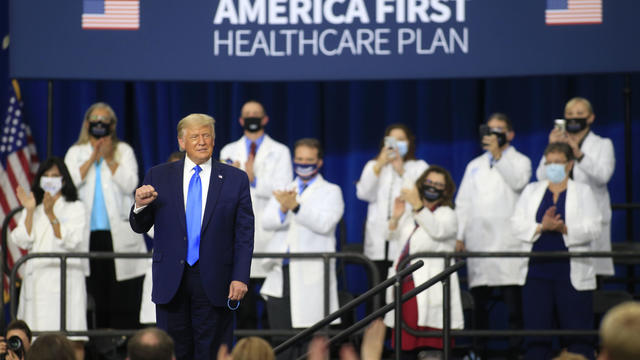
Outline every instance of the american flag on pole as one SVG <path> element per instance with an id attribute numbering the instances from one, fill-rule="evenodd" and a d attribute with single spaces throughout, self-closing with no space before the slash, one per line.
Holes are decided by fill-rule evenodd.
<path id="1" fill-rule="evenodd" d="M 17 81 L 13 80 L 9 93 L 10 97 L 5 119 L 2 123 L 0 138 L 0 225 L 9 212 L 20 205 L 16 193 L 16 188 L 20 186 L 28 190 L 39 165 L 35 144 L 30 129 L 24 121 L 23 114 L 23 104 L 21 100 L 19 87 Z M 7 262 L 9 267 L 13 266 L 15 260 L 24 254 L 14 243 L 8 242 Z M 16 221 L 14 217 L 9 224 L 9 231 L 16 227 Z"/>
<path id="2" fill-rule="evenodd" d="M 602 24 L 602 0 L 547 0 L 547 5 L 545 13 L 545 21 L 547 25 L 564 25 L 587 24 Z"/>
<path id="3" fill-rule="evenodd" d="M 139 29 L 140 20 L 139 0 L 83 0 L 82 29 L 88 29 L 103 30 L 107 29 L 114 30 L 135 30 Z"/>

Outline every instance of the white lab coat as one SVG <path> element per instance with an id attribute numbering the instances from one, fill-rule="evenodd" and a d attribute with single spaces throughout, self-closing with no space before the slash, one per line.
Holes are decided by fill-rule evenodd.
<path id="1" fill-rule="evenodd" d="M 262 142 L 256 153 L 253 169 L 256 180 L 256 186 L 250 188 L 250 192 L 252 201 L 255 220 L 254 252 L 259 253 L 265 251 L 269 241 L 273 235 L 272 231 L 265 230 L 261 225 L 263 212 L 274 190 L 281 190 L 291 182 L 292 176 L 291 154 L 288 147 L 274 140 L 265 134 Z M 248 157 L 245 135 L 238 140 L 223 147 L 220 154 L 220 158 L 223 163 L 227 160 L 238 161 L 243 170 Z M 264 278 L 267 274 L 258 261 L 253 261 L 251 268 L 251 278 Z"/>
<path id="2" fill-rule="evenodd" d="M 404 247 L 409 240 L 409 254 L 414 254 L 420 252 L 453 252 L 455 248 L 457 225 L 456 215 L 453 209 L 447 206 L 440 206 L 433 212 L 426 208 L 416 214 L 411 211 L 404 213 L 396 230 L 390 233 L 392 238 L 397 240 Z M 418 325 L 424 327 L 443 328 L 443 289 L 442 282 L 439 282 L 416 296 L 418 312 Z M 419 258 L 411 261 L 411 265 L 419 260 L 424 260 L 424 266 L 414 272 L 412 277 L 416 288 L 444 270 L 444 260 L 440 258 Z M 455 329 L 463 329 L 464 323 L 459 284 L 457 273 L 453 273 L 450 277 L 451 301 L 451 327 Z M 393 310 L 385 315 L 385 324 L 390 327 L 394 327 L 395 317 Z M 389 279 L 395 276 L 400 253 L 389 270 Z M 387 288 L 386 297 L 387 303 L 394 301 L 393 287 Z M 416 222 L 419 227 L 416 230 Z"/>
<path id="3" fill-rule="evenodd" d="M 114 252 L 125 252 L 142 253 L 147 251 L 143 236 L 134 232 L 129 226 L 129 212 L 133 203 L 133 193 L 138 183 L 138 168 L 136 159 L 132 148 L 126 143 L 119 141 L 114 156 L 119 165 L 116 171 L 113 175 L 105 162 L 101 169 L 101 180 L 105 204 L 108 215 Z M 95 165 L 91 166 L 84 180 L 80 177 L 80 166 L 89 159 L 93 150 L 90 142 L 79 145 L 74 145 L 66 152 L 65 163 L 78 190 L 79 199 L 84 203 L 86 209 L 85 214 L 85 237 L 89 239 L 91 214 L 92 210 L 96 178 Z M 127 280 L 143 275 L 146 270 L 146 260 L 115 259 L 116 277 L 118 281 Z"/>
<path id="4" fill-rule="evenodd" d="M 35 208 L 31 232 L 29 235 L 25 227 L 26 210 L 21 210 L 17 227 L 10 233 L 10 240 L 20 247 L 32 253 L 53 252 L 88 252 L 88 241 L 83 232 L 85 224 L 84 207 L 81 201 L 67 202 L 62 196 L 54 204 L 53 211 L 60 224 L 61 238 L 57 238 L 41 203 Z M 56 258 L 36 258 L 26 262 L 23 283 L 21 290 L 17 317 L 26 321 L 33 331 L 60 331 L 60 260 Z M 87 329 L 86 316 L 87 300 L 85 282 L 85 273 L 88 269 L 79 258 L 69 258 L 67 262 L 66 323 L 68 330 L 83 331 Z M 74 337 L 73 340 L 88 340 L 88 337 Z"/>
<path id="5" fill-rule="evenodd" d="M 145 274 L 145 277 L 143 281 L 142 293 L 140 310 L 139 315 L 139 322 L 142 324 L 156 324 L 156 311 L 155 304 L 152 302 L 151 297 L 153 283 L 152 278 L 152 261 L 150 258 L 148 261 L 148 268 Z"/>
<path id="6" fill-rule="evenodd" d="M 563 236 L 565 246 L 572 252 L 580 252 L 591 251 L 591 244 L 599 238 L 601 230 L 601 213 L 591 189 L 587 185 L 570 180 L 569 179 L 566 192 L 564 221 L 567 227 L 567 234 Z M 536 216 L 541 202 L 550 182 L 545 180 L 529 184 L 523 191 L 521 196 L 516 205 L 514 214 L 511 220 L 513 235 L 523 243 L 523 251 L 531 251 L 540 234 L 534 235 L 537 227 Z M 592 290 L 596 287 L 595 272 L 592 258 L 579 258 L 575 257 L 570 259 L 570 280 L 576 290 Z M 529 259 L 525 259 L 526 265 L 521 271 L 519 284 L 524 284 L 527 276 Z"/>
<path id="7" fill-rule="evenodd" d="M 456 199 L 456 213 L 458 217 L 458 239 L 463 241 L 467 250 L 473 252 L 496 251 L 522 251 L 522 242 L 512 236 L 510 229 L 510 219 L 519 195 L 531 178 L 531 162 L 527 157 L 516 150 L 513 146 L 509 146 L 503 153 L 499 161 L 490 167 L 490 153 L 486 152 L 473 160 L 467 165 Z M 525 264 L 523 258 L 467 258 L 467 267 L 469 287 L 514 285 L 518 284 L 521 269 Z"/>
<path id="8" fill-rule="evenodd" d="M 385 260 L 385 243 L 388 239 L 387 223 L 390 217 L 393 207 L 395 198 L 399 196 L 402 188 L 414 184 L 417 179 L 428 167 L 427 163 L 422 160 L 409 160 L 404 163 L 404 172 L 401 177 L 389 163 L 381 169 L 380 173 L 377 177 L 373 170 L 376 160 L 370 160 L 366 164 L 356 185 L 356 195 L 358 199 L 368 202 L 367 216 L 365 229 L 364 254 L 372 260 Z M 391 261 L 396 258 L 399 253 L 400 247 L 395 241 L 389 241 L 389 247 L 388 260 Z M 407 203 L 405 211 L 410 211 L 411 207 Z"/>
<path id="9" fill-rule="evenodd" d="M 143 281 L 141 301 L 139 316 L 139 322 L 142 324 L 156 324 L 156 310 L 155 303 L 153 303 L 152 298 L 153 279 L 152 278 L 152 259 L 147 259 L 145 276 Z M 150 230 L 146 233 L 149 237 L 154 238 L 154 226 L 152 226 Z"/>
<path id="10" fill-rule="evenodd" d="M 279 203 L 273 197 L 265 208 L 262 226 L 269 231 L 276 231 L 267 248 L 268 252 L 285 253 L 288 247 L 290 253 L 313 252 L 336 252 L 335 229 L 344 212 L 344 203 L 340 187 L 325 180 L 318 174 L 316 180 L 297 198 L 300 205 L 298 213 L 288 212 L 284 222 L 280 222 Z M 291 259 L 289 266 L 290 278 L 291 318 L 293 328 L 306 328 L 324 318 L 324 265 L 322 259 L 312 260 Z M 262 263 L 268 273 L 261 291 L 262 296 L 283 297 L 282 259 L 266 259 Z M 335 270 L 335 261 L 330 261 L 330 312 L 336 311 L 338 307 L 337 284 Z M 297 189 L 297 184 L 295 180 L 290 187 Z M 340 323 L 338 318 L 333 324 Z"/>
<path id="11" fill-rule="evenodd" d="M 591 251 L 611 251 L 611 221 L 612 215 L 610 198 L 607 185 L 613 174 L 615 167 L 615 158 L 614 149 L 611 139 L 601 137 L 590 131 L 585 138 L 581 147 L 584 157 L 581 161 L 574 161 L 573 178 L 576 182 L 587 184 L 591 189 L 596 200 L 602 216 L 602 230 L 599 238 L 591 244 Z M 613 275 L 614 271 L 613 260 L 610 258 L 594 258 L 594 266 L 598 275 Z M 546 176 L 544 167 L 545 159 L 543 155 L 536 172 L 537 180 L 545 180 Z"/>

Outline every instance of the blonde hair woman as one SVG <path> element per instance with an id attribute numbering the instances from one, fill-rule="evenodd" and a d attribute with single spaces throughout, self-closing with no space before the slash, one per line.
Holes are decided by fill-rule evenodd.
<path id="1" fill-rule="evenodd" d="M 138 184 L 138 165 L 132 148 L 127 144 L 118 140 L 116 133 L 117 118 L 113 110 L 108 104 L 100 102 L 91 105 L 84 116 L 78 141 L 66 152 L 65 161 L 78 192 L 78 197 L 85 205 L 86 210 L 85 215 L 86 225 L 83 233 L 89 240 L 90 251 L 121 252 L 147 252 L 142 235 L 136 234 L 130 229 L 128 222 L 129 209 L 134 200 L 132 194 Z M 96 305 L 96 327 L 101 328 L 134 328 L 138 326 L 138 314 L 141 294 L 142 276 L 145 271 L 144 260 L 117 260 L 103 259 L 91 259 L 90 264 L 90 275 L 87 280 L 87 290 L 94 298 Z"/>

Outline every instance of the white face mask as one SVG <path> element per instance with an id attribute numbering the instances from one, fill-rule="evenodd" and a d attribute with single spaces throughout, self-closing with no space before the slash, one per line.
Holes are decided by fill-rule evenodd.
<path id="1" fill-rule="evenodd" d="M 55 195 L 61 190 L 62 186 L 62 177 L 51 177 L 43 176 L 40 180 L 40 187 L 51 195 L 53 196 Z"/>

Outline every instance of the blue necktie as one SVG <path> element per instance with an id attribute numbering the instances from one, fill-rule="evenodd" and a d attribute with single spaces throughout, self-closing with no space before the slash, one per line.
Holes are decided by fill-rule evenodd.
<path id="1" fill-rule="evenodd" d="M 201 181 L 199 174 L 202 169 L 197 164 L 194 168 L 194 173 L 190 180 L 187 197 L 186 210 L 186 220 L 188 241 L 187 258 L 187 262 L 191 267 L 199 260 L 199 251 L 201 227 L 202 203 L 202 188 Z"/>

